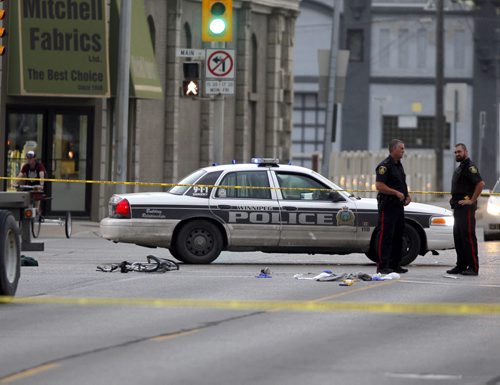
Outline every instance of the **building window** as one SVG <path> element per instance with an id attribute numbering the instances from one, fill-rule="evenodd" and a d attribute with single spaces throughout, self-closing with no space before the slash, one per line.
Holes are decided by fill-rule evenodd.
<path id="1" fill-rule="evenodd" d="M 400 29 L 398 32 L 398 67 L 402 69 L 408 68 L 409 62 L 409 38 L 410 34 L 408 29 Z"/>
<path id="2" fill-rule="evenodd" d="M 454 33 L 454 69 L 465 69 L 465 30 L 456 30 Z"/>
<path id="3" fill-rule="evenodd" d="M 425 68 L 427 65 L 427 30 L 424 28 L 420 28 L 417 32 L 417 68 Z"/>
<path id="4" fill-rule="evenodd" d="M 434 136 L 434 117 L 417 117 L 417 126 L 414 128 L 400 127 L 400 123 L 402 120 L 397 116 L 383 116 L 383 143 L 388 143 L 395 138 L 402 140 L 405 144 L 406 148 L 411 149 L 431 149 L 436 148 Z M 450 124 L 447 123 L 445 127 L 445 140 L 445 149 L 449 149 L 450 137 Z"/>
<path id="5" fill-rule="evenodd" d="M 251 82 L 252 92 L 255 93 L 257 92 L 257 87 L 258 55 L 257 39 L 255 35 L 255 34 L 252 35 L 251 44 L 251 51 L 252 56 L 251 58 L 252 68 L 251 72 L 252 80 Z"/>
<path id="6" fill-rule="evenodd" d="M 390 66 L 390 29 L 385 28 L 380 30 L 379 43 L 379 58 L 380 66 L 381 68 Z"/>
<path id="7" fill-rule="evenodd" d="M 325 108 L 319 106 L 317 93 L 296 93 L 294 97 L 293 120 L 292 143 L 292 162 L 299 165 L 310 168 L 312 167 L 312 157 L 314 153 L 321 153 L 323 149 L 325 126 L 325 119 L 326 113 Z"/>
<path id="8" fill-rule="evenodd" d="M 183 43 L 185 44 L 181 45 L 187 48 L 192 48 L 192 35 L 190 25 L 187 23 L 185 23 L 184 26 L 184 36 L 185 40 Z"/>
<path id="9" fill-rule="evenodd" d="M 150 34 L 153 50 L 153 52 L 155 52 L 156 44 L 155 45 L 156 39 L 156 30 L 154 21 L 152 16 L 150 14 L 147 18 L 147 22 Z"/>
<path id="10" fill-rule="evenodd" d="M 356 62 L 363 62 L 363 51 L 364 37 L 363 30 L 353 30 L 351 29 L 347 31 L 347 39 L 346 46 L 350 53 L 349 60 Z"/>

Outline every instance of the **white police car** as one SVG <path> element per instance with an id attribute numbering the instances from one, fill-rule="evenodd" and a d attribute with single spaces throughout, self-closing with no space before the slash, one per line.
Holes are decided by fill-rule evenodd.
<path id="1" fill-rule="evenodd" d="M 187 263 L 205 264 L 214 261 L 222 250 L 298 253 L 346 254 L 364 252 L 371 260 L 375 260 L 377 213 L 377 203 L 375 199 L 358 198 L 344 191 L 323 176 L 309 169 L 297 166 L 278 164 L 277 160 L 253 159 L 254 163 L 244 164 L 219 165 L 200 169 L 185 178 L 167 192 L 121 194 L 112 196 L 109 203 L 109 217 L 101 220 L 100 227 L 102 237 L 115 242 L 131 243 L 143 246 L 168 248 L 174 257 Z M 453 248 L 453 217 L 451 211 L 432 205 L 412 203 L 405 207 L 406 221 L 402 254 L 402 265 L 410 264 L 416 257 L 429 251 Z"/>
<path id="2" fill-rule="evenodd" d="M 496 240 L 500 239 L 500 196 L 497 194 L 500 194 L 500 178 L 494 186 L 492 192 L 497 195 L 491 195 L 488 199 L 486 209 L 484 229 L 484 237 L 485 241 L 492 240 Z"/>

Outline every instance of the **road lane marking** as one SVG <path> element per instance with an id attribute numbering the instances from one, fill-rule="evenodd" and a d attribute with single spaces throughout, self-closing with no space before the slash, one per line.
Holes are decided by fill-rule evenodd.
<path id="1" fill-rule="evenodd" d="M 181 332 L 153 337 L 149 340 L 154 341 L 164 341 L 173 339 L 198 333 L 202 329 L 195 329 L 189 331 Z"/>
<path id="2" fill-rule="evenodd" d="M 423 281 L 404 279 L 402 279 L 398 282 L 405 283 L 411 283 L 429 285 L 435 285 L 458 286 L 462 287 L 464 286 L 477 287 L 500 288 L 500 284 L 478 284 L 471 281 L 465 283 L 465 280 L 460 282 L 454 281 L 441 282 L 431 281 L 421 280 Z"/>
<path id="3" fill-rule="evenodd" d="M 342 312 L 349 311 L 369 313 L 416 314 L 462 315 L 500 315 L 500 303 L 378 303 L 370 302 L 366 303 L 348 302 L 321 302 L 312 300 L 304 301 L 242 300 L 177 299 L 153 298 L 124 298 L 88 297 L 84 298 L 66 297 L 0 297 L 0 303 L 23 304 L 50 304 L 88 306 L 132 306 L 166 308 L 202 308 L 232 310 L 248 310 L 265 311 L 275 309 L 283 311 L 304 312 Z"/>
<path id="4" fill-rule="evenodd" d="M 433 381 L 434 380 L 458 380 L 462 379 L 462 375 L 435 374 L 429 373 L 425 373 L 421 374 L 417 373 L 393 373 L 389 372 L 384 374 L 388 377 L 395 378 L 416 379 L 429 380 Z"/>
<path id="5" fill-rule="evenodd" d="M 29 377 L 51 370 L 55 369 L 61 366 L 60 364 L 56 363 L 49 363 L 51 364 L 46 364 L 36 367 L 28 369 L 0 379 L 0 383 L 9 383 L 17 380 L 22 379 Z"/>

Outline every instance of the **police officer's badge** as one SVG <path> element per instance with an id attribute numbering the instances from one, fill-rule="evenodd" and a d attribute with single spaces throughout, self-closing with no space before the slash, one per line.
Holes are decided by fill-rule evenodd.
<path id="1" fill-rule="evenodd" d="M 380 166 L 377 171 L 380 175 L 384 175 L 386 173 L 387 169 L 385 166 Z"/>
<path id="2" fill-rule="evenodd" d="M 336 216 L 337 226 L 354 226 L 355 216 L 353 212 L 346 206 L 345 206 L 340 210 L 339 210 Z"/>
<path id="3" fill-rule="evenodd" d="M 472 174 L 476 174 L 478 171 L 476 167 L 475 166 L 471 166 L 470 168 L 469 166 L 469 170 Z"/>

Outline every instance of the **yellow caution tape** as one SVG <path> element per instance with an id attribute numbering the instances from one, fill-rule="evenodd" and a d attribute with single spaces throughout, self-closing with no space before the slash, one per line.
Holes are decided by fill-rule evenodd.
<path id="1" fill-rule="evenodd" d="M 31 304 L 45 304 L 91 306 L 136 306 L 170 308 L 203 308 L 233 310 L 274 310 L 300 312 L 343 312 L 348 311 L 374 313 L 392 313 L 401 314 L 406 313 L 452 315 L 500 315 L 500 304 L 476 303 L 364 303 L 342 302 L 295 301 L 225 300 L 175 299 L 147 298 L 119 298 L 75 297 L 16 297 L 0 296 L 0 303 Z"/>
<path id="2" fill-rule="evenodd" d="M 157 182 L 142 182 L 138 181 L 134 182 L 126 181 L 110 181 L 88 180 L 69 179 L 43 178 L 43 182 L 66 183 L 78 183 L 87 184 L 110 185 L 126 185 L 150 187 L 193 187 L 214 188 L 237 189 L 277 190 L 288 190 L 331 192 L 342 191 L 350 193 L 377 193 L 377 190 L 349 189 L 325 189 L 313 188 L 291 187 L 238 186 L 216 185 L 194 184 L 165 183 Z M 416 194 L 423 195 L 427 194 L 438 195 L 450 195 L 450 192 L 434 191 L 410 191 L 411 194 Z M 0 180 L 23 181 L 40 181 L 40 178 L 30 178 L 4 177 L 0 176 Z M 481 196 L 500 196 L 500 193 L 482 193 Z"/>

